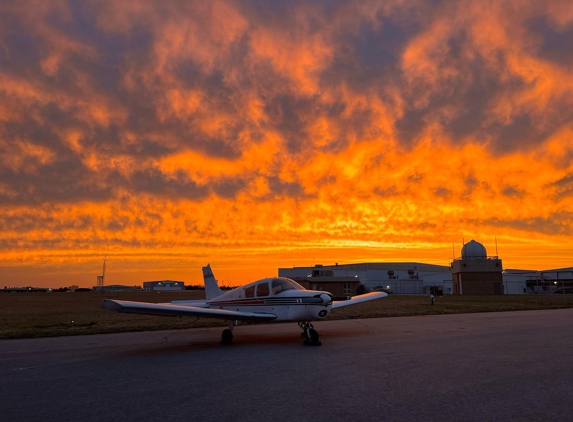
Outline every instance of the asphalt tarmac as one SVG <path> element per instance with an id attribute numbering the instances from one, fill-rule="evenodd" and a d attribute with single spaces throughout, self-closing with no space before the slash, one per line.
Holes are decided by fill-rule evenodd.
<path id="1" fill-rule="evenodd" d="M 323 343 L 321 347 L 303 346 L 296 323 L 237 326 L 232 346 L 219 344 L 221 328 L 201 328 L 186 330 L 0 341 L 0 420 L 8 421 L 377 421 L 573 421 L 573 309 L 560 310 L 448 315 L 320 322 L 315 324 Z"/>

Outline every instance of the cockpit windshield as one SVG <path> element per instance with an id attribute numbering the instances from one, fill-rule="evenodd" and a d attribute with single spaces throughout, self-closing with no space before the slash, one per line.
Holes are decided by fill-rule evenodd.
<path id="1" fill-rule="evenodd" d="M 273 294 L 277 294 L 283 291 L 290 290 L 306 290 L 301 285 L 290 279 L 280 277 L 282 278 L 276 278 L 272 279 L 272 290 Z"/>

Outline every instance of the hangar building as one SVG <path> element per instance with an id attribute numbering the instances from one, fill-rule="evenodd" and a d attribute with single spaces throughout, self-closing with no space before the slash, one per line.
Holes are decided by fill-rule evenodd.
<path id="1" fill-rule="evenodd" d="M 565 268 L 549 269 L 541 271 L 512 269 L 503 271 L 503 280 L 506 293 L 515 294 L 531 293 L 538 294 L 573 294 L 573 267 L 567 267 Z"/>
<path id="2" fill-rule="evenodd" d="M 353 277 L 371 291 L 380 288 L 390 288 L 394 294 L 429 294 L 433 292 L 437 294 L 452 294 L 452 281 L 449 266 L 444 266 L 411 262 L 381 262 L 379 263 L 364 263 L 340 265 L 336 264 L 328 266 L 322 265 L 308 267 L 278 268 L 278 275 L 284 277 L 308 280 L 311 289 L 314 285 L 318 287 L 324 277 L 346 278 Z M 354 285 L 347 281 L 341 281 L 344 293 L 350 291 L 352 295 L 356 294 Z"/>
<path id="3" fill-rule="evenodd" d="M 160 280 L 156 281 L 151 281 L 143 282 L 143 289 L 147 291 L 176 291 L 185 290 L 185 286 L 183 281 L 165 280 Z"/>

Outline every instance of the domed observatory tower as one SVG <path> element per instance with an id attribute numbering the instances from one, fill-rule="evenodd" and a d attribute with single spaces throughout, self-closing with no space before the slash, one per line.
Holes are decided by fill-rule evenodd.
<path id="1" fill-rule="evenodd" d="M 454 294 L 463 295 L 499 295 L 504 293 L 503 287 L 502 270 L 502 261 L 496 256 L 488 257 L 485 247 L 480 243 L 472 240 L 463 246 L 461 253 L 461 258 L 456 258 L 451 264 L 450 269 L 452 276 Z"/>

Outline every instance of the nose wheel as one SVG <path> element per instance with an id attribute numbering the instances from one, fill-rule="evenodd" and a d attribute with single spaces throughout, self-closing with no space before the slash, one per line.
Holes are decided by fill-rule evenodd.
<path id="1" fill-rule="evenodd" d="M 316 331 L 311 323 L 299 323 L 299 326 L 304 330 L 301 334 L 305 339 L 303 342 L 304 345 L 319 346 L 322 344 L 319 339 L 319 335 L 317 331 Z"/>

